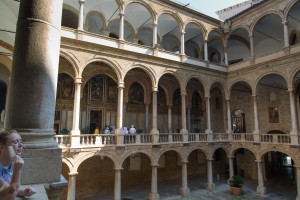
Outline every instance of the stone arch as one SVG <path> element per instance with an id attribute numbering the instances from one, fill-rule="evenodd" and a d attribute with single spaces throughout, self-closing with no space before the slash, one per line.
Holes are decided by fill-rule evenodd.
<path id="1" fill-rule="evenodd" d="M 284 21 L 287 21 L 288 15 L 290 11 L 293 7 L 298 1 L 299 0 L 293 0 L 289 3 L 288 4 L 285 9 L 284 16 Z"/>
<path id="2" fill-rule="evenodd" d="M 74 164 L 71 159 L 65 158 L 67 157 L 62 157 L 62 162 L 66 164 L 68 167 L 70 173 L 74 172 L 77 172 L 77 168 L 76 167 L 76 171 L 74 171 Z"/>
<path id="3" fill-rule="evenodd" d="M 136 32 L 131 24 L 126 20 L 124 20 L 124 28 L 126 24 L 127 26 L 128 24 L 128 27 L 131 33 L 135 36 L 136 34 Z M 107 26 L 107 31 L 111 32 L 110 31 L 110 30 L 113 24 L 118 23 L 119 23 L 120 19 L 114 19 L 110 21 Z M 113 33 L 120 37 L 119 35 L 119 31 L 118 33 Z"/>
<path id="4" fill-rule="evenodd" d="M 298 159 L 297 161 L 296 155 L 292 154 L 290 151 L 286 150 L 280 146 L 275 146 L 271 147 L 268 147 L 264 149 L 259 151 L 257 160 L 261 160 L 264 155 L 269 152 L 280 152 L 285 154 L 291 157 L 295 163 L 295 164 L 297 167 L 300 163 Z"/>
<path id="5" fill-rule="evenodd" d="M 209 92 L 211 88 L 212 90 L 212 86 L 215 84 L 219 85 L 221 87 L 219 87 L 225 98 L 229 98 L 229 92 L 227 91 L 226 82 L 225 84 L 224 80 L 217 79 L 213 80 L 210 84 L 209 89 Z"/>
<path id="6" fill-rule="evenodd" d="M 242 78 L 244 79 L 238 79 L 230 83 L 228 86 L 229 90 L 228 88 L 228 94 L 230 98 L 231 94 L 231 93 L 234 86 L 235 85 L 239 82 L 245 83 L 251 88 L 252 94 L 253 92 L 253 87 L 251 83 L 249 83 L 249 80 Z"/>
<path id="7" fill-rule="evenodd" d="M 263 79 L 265 76 L 273 74 L 276 75 L 282 76 L 285 80 L 286 84 L 288 84 L 288 77 L 287 79 L 286 75 L 279 71 L 270 71 L 272 72 L 267 72 L 259 75 L 256 79 L 253 85 L 254 89 L 252 91 L 254 96 L 255 95 L 257 94 L 257 90 L 258 84 L 262 78 Z"/>
<path id="8" fill-rule="evenodd" d="M 200 30 L 203 36 L 203 41 L 205 37 L 205 36 L 207 32 L 207 31 L 204 25 L 200 22 L 193 19 L 190 19 L 186 20 L 183 24 L 183 30 L 185 30 L 187 25 L 191 23 L 195 24 Z"/>
<path id="9" fill-rule="evenodd" d="M 153 6 L 146 1 L 144 0 L 132 0 L 127 2 L 124 5 L 125 9 L 123 10 L 126 10 L 126 8 L 129 4 L 134 3 L 138 3 L 142 5 L 147 9 L 150 14 L 152 18 L 152 20 L 153 24 L 156 19 L 156 14 L 155 9 L 152 7 Z"/>
<path id="10" fill-rule="evenodd" d="M 95 10 L 92 10 L 90 11 L 86 14 L 85 21 L 85 25 L 88 26 L 89 26 L 89 20 L 88 20 L 90 16 L 94 15 L 94 14 L 100 18 L 102 20 L 103 24 L 103 28 L 104 30 L 107 25 L 107 20 L 106 20 L 104 15 L 103 17 L 103 14 Z"/>
<path id="11" fill-rule="evenodd" d="M 246 149 L 252 153 L 253 153 L 253 154 L 255 157 L 256 160 L 258 157 L 257 153 L 253 147 L 244 145 L 240 145 L 242 146 L 235 146 L 231 148 L 228 154 L 228 157 L 234 157 L 234 153 L 239 149 L 243 148 Z"/>
<path id="12" fill-rule="evenodd" d="M 186 156 L 187 160 L 189 156 L 193 151 L 197 150 L 200 150 L 205 154 L 206 158 L 209 158 L 209 154 L 208 150 L 204 147 L 199 145 L 200 146 L 194 146 L 187 149 L 186 154 Z"/>
<path id="13" fill-rule="evenodd" d="M 170 10 L 168 10 L 164 8 L 163 11 L 162 9 L 158 15 L 157 19 L 159 19 L 159 17 L 163 14 L 168 14 L 172 16 L 176 21 L 177 22 L 181 32 L 183 29 L 183 23 L 184 25 L 182 18 L 176 13 Z"/>
<path id="14" fill-rule="evenodd" d="M 295 82 L 294 83 L 295 76 L 300 72 L 299 67 L 295 67 L 290 73 L 288 78 L 288 82 L 287 85 L 288 83 L 288 88 L 294 89 L 295 88 L 295 84 L 300 84 Z"/>
<path id="15" fill-rule="evenodd" d="M 239 29 L 243 29 L 247 31 L 245 32 L 249 33 L 247 34 L 250 35 L 250 31 L 249 27 L 243 24 L 241 25 L 237 25 L 239 26 L 233 27 L 235 28 L 231 30 L 228 35 L 228 37 L 229 39 L 232 34 L 233 33 L 237 30 Z"/>
<path id="16" fill-rule="evenodd" d="M 74 71 L 74 73 L 76 77 L 81 77 L 79 65 L 78 64 L 75 57 L 71 54 L 70 54 L 62 49 L 61 48 L 60 55 L 60 56 L 67 60 L 72 66 L 72 67 Z M 73 77 L 72 75 L 71 77 Z"/>
<path id="17" fill-rule="evenodd" d="M 155 163 L 158 163 L 161 156 L 165 153 L 169 151 L 175 151 L 181 160 L 181 161 L 185 161 L 186 159 L 186 153 L 181 150 L 183 149 L 178 149 L 170 147 L 166 148 L 165 148 L 159 151 L 156 156 L 155 161 Z"/>
<path id="18" fill-rule="evenodd" d="M 149 151 L 141 149 L 134 149 L 130 151 L 127 151 L 123 156 L 122 154 L 122 158 L 121 158 L 119 163 L 122 165 L 120 166 L 122 166 L 125 160 L 131 155 L 138 153 L 142 153 L 146 155 L 147 155 L 151 162 L 151 165 L 155 165 L 159 163 L 155 163 L 156 159 L 155 161 L 155 157 L 151 151 Z"/>
<path id="19" fill-rule="evenodd" d="M 136 68 L 141 69 L 146 72 L 149 77 L 150 77 L 151 81 L 152 88 L 153 87 L 157 87 L 158 81 L 156 79 L 156 74 L 154 70 L 150 67 L 148 67 L 142 64 L 135 64 L 133 65 L 132 65 L 130 69 L 124 74 L 124 78 L 128 73 L 129 71 Z"/>
<path id="20" fill-rule="evenodd" d="M 161 87 L 163 89 L 166 96 L 166 105 L 171 105 L 170 94 L 169 90 L 163 85 L 159 85 L 159 87 Z"/>
<path id="21" fill-rule="evenodd" d="M 212 157 L 210 158 L 212 158 L 214 154 L 216 151 L 216 150 L 221 149 L 225 151 L 228 157 L 230 153 L 230 152 L 228 148 L 224 147 L 221 143 L 221 145 L 213 145 L 215 146 L 211 149 L 210 150 L 210 155 L 208 155 Z"/>
<path id="22" fill-rule="evenodd" d="M 250 35 L 253 35 L 253 30 L 258 21 L 264 17 L 268 15 L 273 14 L 278 15 L 281 19 L 283 22 L 284 18 L 284 17 L 282 13 L 276 10 L 272 9 L 273 10 L 270 10 L 266 12 L 264 12 L 255 19 L 251 25 L 250 30 L 249 28 Z"/>
<path id="23" fill-rule="evenodd" d="M 186 84 L 184 80 L 183 81 L 183 77 L 181 77 L 179 73 L 172 71 L 168 69 L 166 69 L 158 78 L 157 76 L 158 80 L 165 74 L 170 74 L 174 76 L 177 80 L 182 91 L 182 88 L 185 88 Z"/>
<path id="24" fill-rule="evenodd" d="M 82 66 L 84 66 L 81 71 L 80 75 L 81 77 L 83 70 L 84 72 L 85 67 L 89 65 L 91 63 L 96 62 L 100 62 L 105 64 L 112 68 L 115 73 L 117 77 L 119 82 L 122 82 L 124 78 L 123 74 L 122 73 L 121 67 L 118 62 L 112 61 L 112 60 L 105 57 L 100 56 L 96 55 L 98 56 L 93 57 L 85 62 Z"/>

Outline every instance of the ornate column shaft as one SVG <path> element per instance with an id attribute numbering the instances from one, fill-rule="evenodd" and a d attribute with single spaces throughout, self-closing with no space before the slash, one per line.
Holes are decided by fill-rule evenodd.
<path id="1" fill-rule="evenodd" d="M 190 193 L 190 189 L 188 188 L 187 177 L 187 162 L 185 161 L 186 162 L 182 162 L 182 187 L 180 189 L 180 195 L 185 196 Z"/>
<path id="2" fill-rule="evenodd" d="M 212 159 L 207 159 L 207 180 L 208 178 L 207 189 L 209 191 L 213 191 L 215 187 L 214 183 L 213 182 L 213 174 L 212 163 Z"/>
<path id="3" fill-rule="evenodd" d="M 156 47 L 157 43 L 157 28 L 158 24 L 157 23 L 153 23 L 153 48 Z"/>
<path id="4" fill-rule="evenodd" d="M 181 44 L 180 53 L 181 55 L 185 55 L 185 36 L 184 38 L 185 33 L 183 30 L 181 33 Z"/>
<path id="5" fill-rule="evenodd" d="M 284 32 L 284 47 L 289 47 L 289 36 L 288 27 L 288 23 L 289 22 L 285 21 L 283 23 L 282 21 Z"/>
<path id="6" fill-rule="evenodd" d="M 157 169 L 158 165 L 152 165 L 152 169 L 151 184 L 151 193 L 149 195 L 149 200 L 159 200 L 159 195 L 157 191 Z"/>
<path id="7" fill-rule="evenodd" d="M 233 158 L 235 157 L 228 157 L 229 159 L 229 180 L 233 175 L 234 177 L 234 169 Z"/>
<path id="8" fill-rule="evenodd" d="M 25 163 L 31 163 L 22 167 L 22 184 L 47 183 L 56 182 L 61 180 L 61 151 L 53 137 L 55 134 L 53 130 L 58 72 L 58 66 L 59 62 L 61 17 L 63 0 L 55 0 L 51 1 L 43 0 L 32 0 L 30 1 L 20 1 L 19 11 L 16 34 L 12 67 L 10 79 L 6 117 L 6 129 L 16 129 L 22 135 L 24 150 L 22 154 L 24 158 Z M 35 176 L 30 175 L 34 170 Z M 51 162 L 45 162 L 45 160 L 51 160 Z M 42 157 L 36 155 L 44 155 Z M 45 174 L 45 169 L 48 168 Z"/>
<path id="9" fill-rule="evenodd" d="M 168 106 L 168 129 L 169 133 L 172 133 L 172 106 Z"/>
<path id="10" fill-rule="evenodd" d="M 121 170 L 123 169 L 115 169 L 115 175 L 114 190 L 114 200 L 121 200 Z"/>
<path id="11" fill-rule="evenodd" d="M 84 11 L 83 13 L 84 9 L 84 6 L 85 0 L 80 0 L 78 1 L 79 5 L 79 13 L 78 26 L 78 30 L 83 30 L 84 22 Z"/>
<path id="12" fill-rule="evenodd" d="M 264 195 L 266 192 L 266 188 L 264 187 L 263 172 L 262 165 L 262 161 L 260 160 L 256 160 L 258 169 L 258 180 L 257 193 L 262 194 L 260 195 Z"/>
<path id="13" fill-rule="evenodd" d="M 226 101 L 227 105 L 227 133 L 232 133 L 232 128 L 231 115 L 230 100 L 231 99 L 227 99 Z"/>
<path id="14" fill-rule="evenodd" d="M 120 18 L 120 22 L 119 33 L 119 40 L 124 40 L 124 13 L 120 12 L 119 14 Z"/>
<path id="15" fill-rule="evenodd" d="M 80 116 L 80 108 L 81 90 L 81 78 L 76 78 L 76 80 L 74 84 L 75 86 L 74 102 L 73 115 L 73 124 L 71 132 L 72 139 L 71 140 L 71 147 L 78 147 L 80 144 L 80 136 L 79 138 L 80 132 L 79 126 Z M 76 137 L 73 137 L 74 136 Z"/>
<path id="16" fill-rule="evenodd" d="M 69 173 L 69 180 L 68 187 L 67 200 L 75 200 L 76 198 L 76 177 L 78 173 L 76 172 L 74 173 Z"/>
<path id="17" fill-rule="evenodd" d="M 208 58 L 208 49 L 207 40 L 204 40 L 204 61 L 209 61 Z"/>

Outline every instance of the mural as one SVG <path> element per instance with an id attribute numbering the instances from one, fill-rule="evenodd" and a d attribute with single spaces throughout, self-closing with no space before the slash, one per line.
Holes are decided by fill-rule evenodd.
<path id="1" fill-rule="evenodd" d="M 108 87 L 108 95 L 107 102 L 110 103 L 117 103 L 118 92 L 117 85 L 113 79 L 110 78 L 109 77 L 107 82 L 108 84 L 107 89 Z"/>
<path id="2" fill-rule="evenodd" d="M 104 78 L 99 76 L 95 76 L 89 81 L 90 95 L 90 101 L 99 101 L 103 102 L 104 98 L 103 94 L 104 88 Z"/>
<path id="3" fill-rule="evenodd" d="M 65 99 L 70 100 L 74 98 L 74 80 L 68 75 L 64 73 L 58 75 L 58 82 L 57 93 L 57 97 L 61 99 Z"/>
<path id="4" fill-rule="evenodd" d="M 144 92 L 142 86 L 138 83 L 136 82 L 132 84 L 129 90 L 129 103 L 134 104 L 143 104 L 144 102 Z"/>

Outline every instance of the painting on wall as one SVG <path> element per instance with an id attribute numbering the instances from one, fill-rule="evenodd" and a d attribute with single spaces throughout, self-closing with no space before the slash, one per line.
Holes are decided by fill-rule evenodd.
<path id="1" fill-rule="evenodd" d="M 58 75 L 58 81 L 57 94 L 59 98 L 69 100 L 74 98 L 74 80 L 68 75 L 64 73 Z"/>
<path id="2" fill-rule="evenodd" d="M 90 93 L 89 91 L 90 97 L 90 101 L 99 101 L 103 102 L 104 98 L 103 96 L 104 86 L 104 78 L 99 76 L 94 76 L 90 81 Z"/>
<path id="3" fill-rule="evenodd" d="M 133 83 L 130 88 L 129 91 L 129 102 L 132 104 L 143 104 L 144 102 L 144 91 L 142 87 L 139 83 Z"/>
<path id="4" fill-rule="evenodd" d="M 268 108 L 269 114 L 269 123 L 279 123 L 279 117 L 278 108 L 276 107 L 270 107 Z"/>
<path id="5" fill-rule="evenodd" d="M 117 102 L 118 94 L 117 85 L 114 81 L 113 79 L 109 78 L 108 79 L 108 97 L 107 101 L 110 103 L 115 103 Z"/>

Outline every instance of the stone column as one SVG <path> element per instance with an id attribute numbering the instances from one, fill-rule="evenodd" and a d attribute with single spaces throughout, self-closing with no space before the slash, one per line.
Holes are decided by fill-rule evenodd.
<path id="1" fill-rule="evenodd" d="M 183 139 L 183 143 L 187 143 L 188 141 L 188 132 L 186 128 L 186 100 L 185 96 L 186 98 L 186 94 L 185 92 L 181 92 L 181 115 L 182 115 L 181 119 L 182 127 L 180 132 L 181 132 Z"/>
<path id="2" fill-rule="evenodd" d="M 123 82 L 119 82 L 118 87 L 118 99 L 117 116 L 117 122 L 116 133 L 117 145 L 122 145 L 124 144 L 123 127 L 123 104 L 124 104 L 123 100 L 123 96 L 124 84 Z"/>
<path id="3" fill-rule="evenodd" d="M 127 129 L 129 125 L 127 124 L 126 123 L 126 119 L 125 121 L 126 117 L 126 110 L 127 104 L 125 101 L 123 104 L 123 124 L 127 126 Z"/>
<path id="4" fill-rule="evenodd" d="M 124 13 L 120 12 L 119 14 L 120 18 L 120 22 L 119 33 L 119 40 L 124 40 Z"/>
<path id="5" fill-rule="evenodd" d="M 291 144 L 294 145 L 299 145 L 298 136 L 298 130 L 297 119 L 296 112 L 295 99 L 295 95 L 293 90 L 291 89 L 289 89 L 290 98 L 290 102 L 291 118 L 291 132 L 290 130 Z"/>
<path id="6" fill-rule="evenodd" d="M 172 106 L 168 106 L 168 132 L 171 133 L 172 133 Z"/>
<path id="7" fill-rule="evenodd" d="M 183 161 L 185 162 L 182 162 L 182 187 L 180 189 L 180 194 L 181 196 L 185 196 L 189 194 L 190 193 L 190 189 L 188 188 L 187 177 L 187 161 Z"/>
<path id="8" fill-rule="evenodd" d="M 187 111 L 187 128 L 188 132 L 192 132 L 191 127 L 191 108 L 188 108 Z"/>
<path id="9" fill-rule="evenodd" d="M 185 37 L 184 36 L 185 32 L 183 30 L 181 33 L 181 44 L 180 53 L 181 55 L 185 55 Z"/>
<path id="10" fill-rule="evenodd" d="M 157 169 L 158 165 L 152 165 L 152 171 L 151 186 L 151 193 L 149 195 L 149 200 L 158 200 L 160 199 L 157 189 Z"/>
<path id="11" fill-rule="evenodd" d="M 22 167 L 22 184 L 40 184 L 57 182 L 61 180 L 61 151 L 57 143 L 53 138 L 55 134 L 53 130 L 55 107 L 59 57 L 61 35 L 60 34 L 62 7 L 63 0 L 33 0 L 29 1 L 20 1 L 19 11 L 16 34 L 12 67 L 6 116 L 6 129 L 17 129 L 23 140 L 23 151 L 22 156 L 26 164 Z M 34 177 L 31 173 L 34 172 Z"/>
<path id="12" fill-rule="evenodd" d="M 255 55 L 254 52 L 254 36 L 253 35 L 249 35 L 250 43 L 250 60 L 253 60 Z"/>
<path id="13" fill-rule="evenodd" d="M 212 159 L 207 159 L 207 180 L 208 178 L 207 189 L 209 191 L 213 191 L 215 187 L 214 183 L 213 182 L 213 176 L 212 163 Z"/>
<path id="14" fill-rule="evenodd" d="M 83 30 L 84 24 L 84 14 L 83 9 L 84 11 L 84 6 L 85 0 L 80 0 L 78 1 L 79 5 L 79 13 L 78 26 L 78 30 Z"/>
<path id="15" fill-rule="evenodd" d="M 69 178 L 68 189 L 67 200 L 75 200 L 76 198 L 76 177 L 78 173 L 79 172 L 75 172 L 73 173 L 69 173 Z"/>
<path id="16" fill-rule="evenodd" d="M 144 132 L 148 133 L 149 127 L 149 104 L 147 104 L 145 105 L 146 109 L 146 114 L 145 125 L 146 131 Z"/>
<path id="17" fill-rule="evenodd" d="M 228 57 L 227 48 L 225 48 L 224 51 L 224 63 L 227 67 L 228 65 Z"/>
<path id="18" fill-rule="evenodd" d="M 255 125 L 253 133 L 254 135 L 254 141 L 255 143 L 259 143 L 260 141 L 259 134 L 260 132 L 259 127 L 258 112 L 257 97 L 256 95 L 253 95 L 253 100 L 254 116 L 254 127 Z"/>
<path id="19" fill-rule="evenodd" d="M 263 172 L 262 165 L 262 161 L 260 160 L 256 160 L 258 168 L 258 184 L 257 189 L 256 189 L 258 194 L 264 195 L 266 192 L 266 188 L 264 187 Z"/>
<path id="20" fill-rule="evenodd" d="M 152 97 L 152 113 L 153 111 L 152 116 L 152 128 L 151 132 L 152 136 L 152 141 L 153 139 L 152 143 L 159 143 L 159 133 L 157 127 L 157 88 L 153 88 Z"/>
<path id="21" fill-rule="evenodd" d="M 229 158 L 229 179 L 234 176 L 234 169 L 233 158 L 235 158 L 231 156 L 227 157 Z"/>
<path id="22" fill-rule="evenodd" d="M 211 126 L 210 111 L 210 97 L 206 97 L 206 111 L 207 125 L 207 130 L 206 128 L 205 133 L 212 133 Z"/>
<path id="23" fill-rule="evenodd" d="M 115 168 L 115 175 L 114 190 L 114 200 L 121 200 L 121 172 L 122 168 Z"/>
<path id="24" fill-rule="evenodd" d="M 229 134 L 233 132 L 232 129 L 231 115 L 230 100 L 231 99 L 227 99 L 226 101 L 227 105 L 227 133 L 229 133 Z"/>
<path id="25" fill-rule="evenodd" d="M 76 78 L 76 81 L 74 82 L 75 88 L 74 100 L 73 117 L 73 124 L 71 132 L 72 139 L 71 140 L 71 147 L 74 148 L 79 147 L 80 145 L 80 131 L 79 127 L 80 115 L 80 108 L 81 90 L 81 78 Z"/>
<path id="26" fill-rule="evenodd" d="M 297 185 L 297 195 L 296 200 L 300 200 L 300 167 L 299 166 L 295 166 L 296 170 L 296 179 L 297 183 L 296 181 Z"/>
<path id="27" fill-rule="evenodd" d="M 208 58 L 208 49 L 207 40 L 204 40 L 204 61 L 209 61 Z"/>
<path id="28" fill-rule="evenodd" d="M 154 49 L 157 45 L 157 30 L 158 24 L 157 23 L 153 23 L 153 47 Z"/>
<path id="29" fill-rule="evenodd" d="M 284 30 L 284 48 L 289 47 L 289 38 L 288 25 L 288 21 L 283 21 L 285 22 L 282 22 Z"/>

